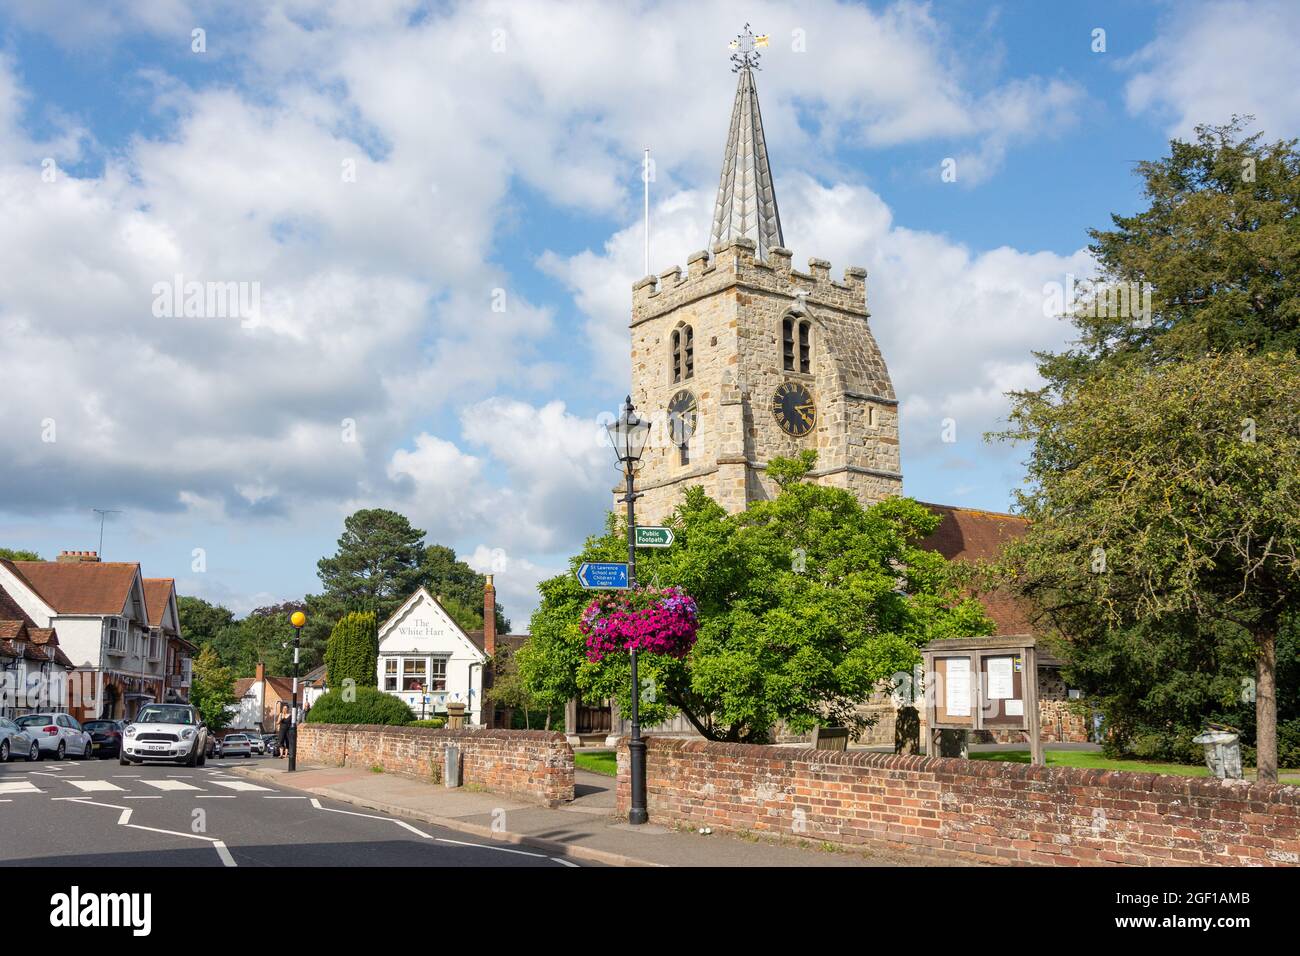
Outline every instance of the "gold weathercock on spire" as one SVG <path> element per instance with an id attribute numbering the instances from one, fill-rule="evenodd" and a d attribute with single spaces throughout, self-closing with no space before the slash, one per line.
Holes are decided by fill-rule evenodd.
<path id="1" fill-rule="evenodd" d="M 748 238 L 756 243 L 759 260 L 766 260 L 770 250 L 784 245 L 753 72 L 759 68 L 760 49 L 768 45 L 767 35 L 754 36 L 747 23 L 744 31 L 730 43 L 732 68 L 738 75 L 738 83 L 725 150 L 711 233 L 710 250 L 739 238 Z"/>

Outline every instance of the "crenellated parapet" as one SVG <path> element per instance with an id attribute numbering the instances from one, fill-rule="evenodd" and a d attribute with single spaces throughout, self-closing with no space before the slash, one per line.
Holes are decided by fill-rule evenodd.
<path id="1" fill-rule="evenodd" d="M 810 304 L 861 316 L 866 316 L 866 269 L 850 265 L 844 271 L 842 281 L 831 278 L 831 263 L 822 259 L 809 259 L 807 271 L 793 269 L 793 252 L 783 247 L 771 248 L 766 262 L 758 257 L 756 243 L 751 239 L 739 238 L 715 247 L 711 256 L 705 249 L 689 255 L 685 270 L 678 266 L 662 272 L 657 276 L 646 276 L 633 285 L 631 325 L 660 316 L 694 300 L 713 295 L 727 288 L 734 287 L 805 300 Z"/>

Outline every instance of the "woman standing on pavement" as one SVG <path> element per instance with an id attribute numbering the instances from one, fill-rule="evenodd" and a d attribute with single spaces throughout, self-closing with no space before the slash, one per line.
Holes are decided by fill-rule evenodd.
<path id="1" fill-rule="evenodd" d="M 287 758 L 289 751 L 289 737 L 291 730 L 291 718 L 289 708 L 282 704 L 279 717 L 278 730 L 279 738 L 278 742 L 279 756 L 283 758 Z"/>

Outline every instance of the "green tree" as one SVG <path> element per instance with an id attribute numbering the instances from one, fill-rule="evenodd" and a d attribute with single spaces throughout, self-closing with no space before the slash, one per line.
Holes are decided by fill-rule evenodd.
<path id="1" fill-rule="evenodd" d="M 442 597 L 442 604 L 464 630 L 475 630 L 483 627 L 483 595 L 486 578 L 457 557 L 454 550 L 442 545 L 434 544 L 426 547 L 421 560 L 419 582 L 433 595 Z M 505 617 L 502 605 L 498 602 L 496 608 L 496 629 L 499 634 L 509 633 L 510 621 Z"/>
<path id="2" fill-rule="evenodd" d="M 325 653 L 328 687 L 341 688 L 346 680 L 352 679 L 358 687 L 377 686 L 378 636 L 376 617 L 373 612 L 351 612 L 338 622 L 330 637 Z"/>
<path id="3" fill-rule="evenodd" d="M 40 555 L 34 551 L 0 547 L 0 559 L 14 561 L 42 561 Z"/>
<path id="4" fill-rule="evenodd" d="M 1078 336 L 1071 349 L 1038 355 L 1043 389 L 1013 394 L 1013 428 L 1005 435 L 1035 443 L 1030 478 L 1045 484 L 1029 493 L 1034 511 L 1025 516 L 1052 523 L 1033 532 L 1025 547 L 1043 549 L 1050 534 L 1059 533 L 1058 560 L 1067 561 L 1070 542 L 1098 531 L 1094 515 L 1075 509 L 1069 471 L 1096 443 L 1061 444 L 1085 404 L 1100 422 L 1109 415 L 1108 400 L 1124 403 L 1126 376 L 1175 364 L 1210 361 L 1233 352 L 1294 354 L 1300 341 L 1300 159 L 1295 140 L 1264 143 L 1261 134 L 1244 136 L 1247 119 L 1235 118 L 1224 126 L 1199 126 L 1192 141 L 1172 140 L 1168 157 L 1138 164 L 1147 206 L 1132 216 L 1112 216 L 1112 230 L 1091 230 L 1099 282 L 1069 315 Z M 1072 677 L 1089 691 L 1121 736 L 1148 732 L 1179 735 L 1221 710 L 1232 686 L 1258 667 L 1271 672 L 1272 642 L 1250 625 L 1163 608 L 1160 614 L 1115 615 L 1112 608 L 1074 603 L 1051 588 L 1048 567 L 1019 568 L 1028 575 L 1021 591 L 1040 603 L 1042 613 L 1061 628 Z M 1147 287 L 1151 308 L 1133 308 L 1117 291 L 1134 283 Z M 1117 435 L 1116 462 L 1122 462 L 1136 435 Z M 1182 438 L 1195 434 L 1179 427 L 1192 424 L 1173 418 L 1164 425 Z M 1187 507 L 1205 507 L 1191 492 L 1180 491 Z M 1260 759 L 1267 775 L 1270 747 L 1263 745 Z M 1276 397 L 1266 391 L 1256 398 L 1265 405 Z M 1191 561 L 1196 550 L 1187 546 L 1181 560 Z M 1233 401 L 1255 404 L 1238 390 Z M 1180 411 L 1166 404 L 1160 407 L 1176 417 Z M 1215 397 L 1203 393 L 1209 413 Z M 1267 720 L 1258 733 L 1269 735 Z"/>
<path id="5" fill-rule="evenodd" d="M 1227 707 L 1241 690 L 1237 678 L 1254 660 L 1258 778 L 1277 780 L 1276 639 L 1291 610 L 1300 606 L 1300 361 L 1294 353 L 1245 354 L 1238 351 L 1146 367 L 1135 363 L 1062 389 L 1059 401 L 1023 401 L 1014 412 L 1012 436 L 1033 443 L 1028 468 L 1031 489 L 1018 495 L 1021 513 L 1031 522 L 1025 537 L 1005 552 L 1014 588 L 1029 598 L 1066 638 L 1078 674 L 1096 691 L 1114 677 L 1124 703 L 1111 709 L 1120 722 L 1145 714 L 1174 723 L 1209 703 Z"/>
<path id="6" fill-rule="evenodd" d="M 177 596 L 177 606 L 182 636 L 201 647 L 211 642 L 219 632 L 233 623 L 235 615 L 228 609 L 193 596 Z"/>
<path id="7" fill-rule="evenodd" d="M 699 488 L 691 488 L 670 521 L 677 536 L 672 548 L 638 556 L 638 582 L 681 586 L 695 598 L 701 612 L 697 643 L 685 660 L 645 654 L 641 713 L 650 725 L 680 711 L 702 735 L 712 740 L 764 742 L 779 721 L 801 732 L 818 723 L 864 726 L 856 707 L 882 682 L 920 662 L 918 646 L 935 638 L 991 633 L 992 626 L 977 601 L 962 596 L 944 558 L 915 544 L 937 527 L 938 517 L 912 500 L 894 498 L 865 509 L 851 492 L 804 482 L 817 457 L 807 452 L 799 460 L 773 459 L 768 472 L 781 485 L 779 495 L 732 517 Z M 627 655 L 612 656 L 597 664 L 587 660 L 578 622 L 591 597 L 569 573 L 541 583 L 542 596 L 520 664 L 530 691 L 549 702 L 571 692 L 592 702 L 615 696 L 626 713 L 631 701 Z M 625 559 L 626 533 L 613 515 L 607 529 L 570 562 L 574 571 L 584 561 Z"/>
<path id="8" fill-rule="evenodd" d="M 239 703 L 234 691 L 235 676 L 232 669 L 222 665 L 215 649 L 210 646 L 203 648 L 193 664 L 190 693 L 190 702 L 198 709 L 203 721 L 211 731 L 218 732 L 227 726 L 232 715 L 226 708 Z"/>
<path id="9" fill-rule="evenodd" d="M 508 644 L 499 644 L 491 663 L 491 685 L 486 692 L 487 699 L 495 706 L 523 712 L 525 729 L 531 729 L 531 715 L 533 711 L 543 710 L 539 700 L 531 691 L 521 672 L 516 652 Z M 548 709 L 545 718 L 545 729 L 550 729 L 550 713 Z"/>
<path id="10" fill-rule="evenodd" d="M 420 582 L 424 531 L 413 528 L 407 518 L 390 510 L 378 509 L 362 509 L 347 517 L 336 555 L 318 561 L 318 575 L 324 587 L 325 604 L 336 620 L 347 611 L 372 611 L 383 621 L 413 592 Z"/>

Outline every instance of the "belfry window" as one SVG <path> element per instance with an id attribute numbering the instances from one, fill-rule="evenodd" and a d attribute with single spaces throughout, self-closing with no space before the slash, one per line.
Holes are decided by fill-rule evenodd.
<path id="1" fill-rule="evenodd" d="M 672 381 L 676 383 L 693 377 L 694 367 L 693 340 L 693 328 L 688 325 L 673 331 L 671 338 L 672 364 Z"/>
<path id="2" fill-rule="evenodd" d="M 679 443 L 679 465 L 689 465 L 691 458 L 689 444 L 690 440 L 688 436 Z"/>
<path id="3" fill-rule="evenodd" d="M 788 371 L 793 371 L 795 367 L 794 319 L 786 317 L 782 323 L 783 370 Z"/>
<path id="4" fill-rule="evenodd" d="M 803 373 L 811 373 L 811 354 L 810 343 L 811 327 L 809 321 L 801 321 L 798 326 L 799 348 L 799 371 Z"/>

